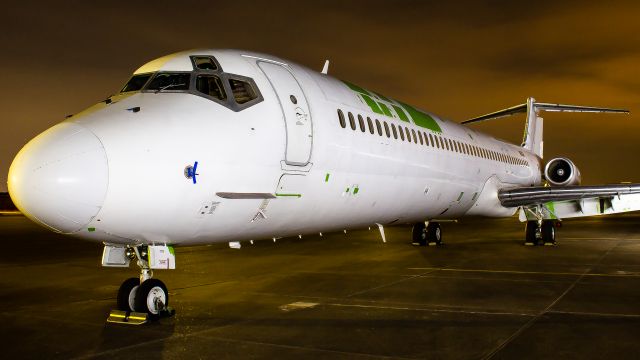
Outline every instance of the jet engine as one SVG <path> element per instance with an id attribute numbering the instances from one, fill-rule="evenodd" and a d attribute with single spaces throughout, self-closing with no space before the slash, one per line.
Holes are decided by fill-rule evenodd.
<path id="1" fill-rule="evenodd" d="M 566 158 L 554 158 L 547 163 L 544 170 L 545 177 L 548 183 L 553 186 L 558 186 L 579 185 L 581 181 L 581 175 L 579 170 L 573 162 Z"/>

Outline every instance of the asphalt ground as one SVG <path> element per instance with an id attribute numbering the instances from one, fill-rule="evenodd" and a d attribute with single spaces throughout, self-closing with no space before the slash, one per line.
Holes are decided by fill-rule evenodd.
<path id="1" fill-rule="evenodd" d="M 115 296 L 121 281 L 138 273 L 137 266 L 126 269 L 101 268 L 101 246 L 48 232 L 21 216 L 0 216 L 0 344 L 0 357 L 7 359 L 133 358 L 196 359 L 296 359 L 305 358 L 358 359 L 378 358 L 467 359 L 619 359 L 640 357 L 640 215 L 623 216 L 565 221 L 557 236 L 559 246 L 523 246 L 523 226 L 514 219 L 490 220 L 474 219 L 442 224 L 445 244 L 437 247 L 416 247 L 409 244 L 410 226 L 387 227 L 387 243 L 382 243 L 377 228 L 296 238 L 243 244 L 241 251 L 222 245 L 176 248 L 177 270 L 155 272 L 155 276 L 167 284 L 176 316 L 141 326 L 106 324 L 108 312 L 115 307 Z"/>

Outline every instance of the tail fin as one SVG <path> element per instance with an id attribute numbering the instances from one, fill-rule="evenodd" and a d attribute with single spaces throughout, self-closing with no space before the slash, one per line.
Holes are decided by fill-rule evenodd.
<path id="1" fill-rule="evenodd" d="M 604 113 L 624 113 L 628 115 L 629 111 L 625 109 L 620 109 L 580 106 L 544 103 L 536 102 L 534 98 L 530 97 L 526 103 L 471 119 L 462 122 L 462 124 L 483 121 L 512 115 L 518 113 L 526 113 L 527 115 L 524 134 L 523 138 L 522 147 L 534 153 L 541 158 L 543 157 L 543 118 L 539 116 L 539 111 L 564 112 L 581 112 Z"/>

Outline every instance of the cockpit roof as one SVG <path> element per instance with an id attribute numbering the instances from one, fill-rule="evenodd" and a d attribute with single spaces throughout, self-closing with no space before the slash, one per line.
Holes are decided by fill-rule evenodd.
<path id="1" fill-rule="evenodd" d="M 226 61 L 230 57 L 246 56 L 272 60 L 277 62 L 286 63 L 286 61 L 271 55 L 257 53 L 249 51 L 225 49 L 193 49 L 167 55 L 148 62 L 136 70 L 133 74 L 138 74 L 162 71 L 193 71 L 193 65 L 190 56 L 199 55 L 214 56 L 220 63 L 224 69 Z"/>

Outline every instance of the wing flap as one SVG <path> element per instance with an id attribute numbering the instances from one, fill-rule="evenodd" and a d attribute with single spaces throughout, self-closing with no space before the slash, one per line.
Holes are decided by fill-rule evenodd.
<path id="1" fill-rule="evenodd" d="M 543 187 L 530 187 L 500 190 L 497 196 L 504 207 L 512 207 L 534 205 L 550 202 L 569 201 L 574 201 L 592 198 L 611 198 L 615 196 L 634 194 L 640 194 L 640 184 L 614 184 L 610 185 L 588 186 Z"/>
<path id="2" fill-rule="evenodd" d="M 497 194 L 501 203 L 504 207 L 521 207 L 520 219 L 523 221 L 541 219 L 557 219 L 603 215 L 634 211 L 640 210 L 640 184 L 617 184 L 615 185 L 584 186 L 550 187 L 533 187 L 502 190 Z"/>

